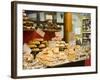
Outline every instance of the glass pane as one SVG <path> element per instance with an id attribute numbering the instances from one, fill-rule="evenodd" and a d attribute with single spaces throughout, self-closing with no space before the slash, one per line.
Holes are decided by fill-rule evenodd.
<path id="1" fill-rule="evenodd" d="M 36 21 L 37 19 L 37 13 L 36 13 L 32 12 L 34 13 L 29 13 L 28 16 L 31 20 Z"/>
<path id="2" fill-rule="evenodd" d="M 57 15 L 57 23 L 63 23 L 64 21 L 64 13 L 58 12 Z"/>
<path id="3" fill-rule="evenodd" d="M 40 21 L 45 21 L 45 19 L 44 12 L 40 12 L 39 15 L 40 13 Z"/>

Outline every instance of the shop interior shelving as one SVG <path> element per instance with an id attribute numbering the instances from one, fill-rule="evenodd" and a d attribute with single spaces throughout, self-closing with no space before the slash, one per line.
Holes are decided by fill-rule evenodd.
<path id="1" fill-rule="evenodd" d="M 83 45 L 90 44 L 91 40 L 91 23 L 90 18 L 84 18 L 82 21 L 82 43 Z"/>

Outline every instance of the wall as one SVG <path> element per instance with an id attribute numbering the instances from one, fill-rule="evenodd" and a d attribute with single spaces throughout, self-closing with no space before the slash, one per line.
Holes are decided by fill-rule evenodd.
<path id="1" fill-rule="evenodd" d="M 10 11 L 11 7 L 10 9 L 11 5 L 10 7 L 11 3 L 10 5 L 11 0 L 0 0 L 0 80 L 15 80 L 10 78 L 10 74 L 11 62 L 10 64 L 11 60 L 10 61 L 11 57 L 11 47 L 10 49 L 11 45 L 11 13 Z M 97 74 L 85 75 L 66 76 L 58 77 L 50 77 L 50 78 L 48 77 L 42 78 L 26 79 L 21 79 L 24 80 L 100 80 L 99 75 L 100 77 L 100 73 Z M 100 5 L 100 0 L 32 0 L 30 1 L 45 2 L 49 2 L 54 3 L 52 2 L 57 3 L 55 2 L 59 3 L 74 4 L 81 4 L 92 5 Z M 98 37 L 98 46 L 100 43 L 100 37 Z M 100 29 L 100 27 L 98 27 L 98 29 L 99 31 Z M 98 34 L 100 34 L 100 32 L 98 31 Z M 100 54 L 98 54 L 99 58 L 100 56 Z M 100 67 L 100 64 L 97 66 Z M 99 6 L 99 10 L 100 10 L 100 6 Z M 99 17 L 98 15 L 98 18 L 100 18 L 100 15 Z M 98 61 L 100 61 L 100 57 L 99 59 Z M 98 14 L 100 14 L 100 11 L 99 12 Z M 99 20 L 98 22 L 100 22 L 100 19 Z M 100 26 L 100 24 L 97 25 Z M 98 47 L 100 47 L 99 45 Z M 100 72 L 100 69 L 99 70 Z"/>

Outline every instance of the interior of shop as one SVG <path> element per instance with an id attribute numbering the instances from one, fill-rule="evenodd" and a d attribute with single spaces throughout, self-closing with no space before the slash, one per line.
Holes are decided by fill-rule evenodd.
<path id="1" fill-rule="evenodd" d="M 91 14 L 89 13 L 84 13 L 66 12 L 61 12 L 43 11 L 39 11 L 23 10 L 23 49 L 23 69 L 37 69 L 44 68 L 65 67 L 84 66 L 91 66 Z"/>

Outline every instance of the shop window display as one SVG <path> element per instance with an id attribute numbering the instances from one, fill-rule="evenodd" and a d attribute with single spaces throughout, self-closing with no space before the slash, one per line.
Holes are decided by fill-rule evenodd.
<path id="1" fill-rule="evenodd" d="M 86 46 L 85 43 L 86 45 L 85 41 L 89 43 L 91 38 L 90 37 L 91 33 L 89 33 L 91 28 L 90 18 L 90 14 L 84 13 L 72 13 L 72 26 L 65 26 L 68 27 L 72 27 L 72 30 L 69 32 L 68 33 L 69 34 L 68 39 L 70 40 L 66 41 L 64 34 L 65 36 L 67 33 L 67 31 L 65 35 L 64 33 L 65 25 L 66 23 L 64 14 L 66 13 L 62 12 L 55 12 L 39 11 L 35 11 L 23 10 L 23 47 L 23 68 L 25 69 L 29 69 L 36 68 L 34 69 L 44 68 L 61 67 L 82 66 L 86 66 L 85 61 L 90 59 L 91 52 L 91 48 L 88 43 Z M 86 28 L 88 28 L 88 32 L 86 33 L 84 33 L 84 32 Z M 91 63 L 87 65 L 91 65 Z M 79 64 L 76 63 L 80 62 L 79 63 Z M 87 19 L 84 19 L 85 18 Z M 88 26 L 90 27 L 87 27 Z"/>

